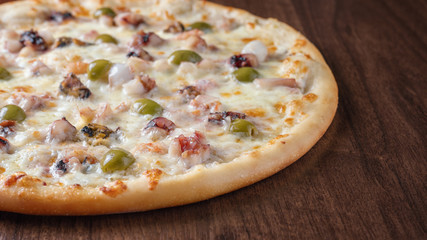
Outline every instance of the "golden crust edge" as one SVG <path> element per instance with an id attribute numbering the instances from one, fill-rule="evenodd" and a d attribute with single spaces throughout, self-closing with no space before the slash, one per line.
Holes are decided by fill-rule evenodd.
<path id="1" fill-rule="evenodd" d="M 97 188 L 85 188 L 81 189 L 69 187 L 63 187 L 51 185 L 36 188 L 16 187 L 6 188 L 0 180 L 0 210 L 30 214 L 55 215 L 86 215 L 141 211 L 188 204 L 204 200 L 230 192 L 257 182 L 274 174 L 288 166 L 297 160 L 309 150 L 323 135 L 331 123 L 335 114 L 338 102 L 338 90 L 334 77 L 325 62 L 321 54 L 314 45 L 307 40 L 308 43 L 304 50 L 314 55 L 313 59 L 321 64 L 322 76 L 317 76 L 317 81 L 323 82 L 320 87 L 312 90 L 319 98 L 312 104 L 316 111 L 311 113 L 309 117 L 292 129 L 290 136 L 277 138 L 275 142 L 267 145 L 250 153 L 235 159 L 228 163 L 220 164 L 210 168 L 197 166 L 191 171 L 185 174 L 161 179 L 158 186 L 153 191 L 149 190 L 146 178 L 142 177 L 132 181 L 125 182 L 128 188 L 124 193 L 115 197 L 111 197 L 103 193 Z M 207 2 L 203 4 L 224 11 L 237 11 L 241 14 L 255 16 L 243 10 L 219 5 L 214 3 Z M 13 2 L 0 5 L 0 13 L 5 10 L 4 6 L 12 6 Z M 299 32 L 284 23 L 280 23 L 293 31 L 305 39 Z M 139 2 L 136 0 L 131 0 L 128 2 Z"/>

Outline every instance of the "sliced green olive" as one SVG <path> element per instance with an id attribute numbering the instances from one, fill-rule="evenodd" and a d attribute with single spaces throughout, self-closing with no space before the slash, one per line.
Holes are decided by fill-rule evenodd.
<path id="1" fill-rule="evenodd" d="M 257 78 L 260 76 L 259 72 L 254 69 L 250 67 L 243 67 L 236 70 L 232 73 L 236 78 L 238 81 L 243 82 L 252 82 Z"/>
<path id="2" fill-rule="evenodd" d="M 11 120 L 15 121 L 20 122 L 24 121 L 26 119 L 26 115 L 23 109 L 18 106 L 14 105 L 7 105 L 1 108 L 0 109 L 0 121 L 7 120 Z"/>
<path id="3" fill-rule="evenodd" d="M 202 57 L 200 55 L 193 51 L 187 50 L 177 50 L 170 55 L 168 59 L 173 64 L 178 65 L 182 62 L 188 62 L 197 63 L 201 61 L 202 59 Z"/>
<path id="4" fill-rule="evenodd" d="M 117 39 L 116 39 L 110 35 L 108 34 L 102 34 L 98 36 L 95 41 L 97 43 L 109 43 L 118 44 L 118 43 Z"/>
<path id="5" fill-rule="evenodd" d="M 229 131 L 235 134 L 242 135 L 248 137 L 256 135 L 258 132 L 258 131 L 254 125 L 250 122 L 246 120 L 242 119 L 236 119 L 231 122 L 231 123 Z"/>
<path id="6" fill-rule="evenodd" d="M 8 80 L 12 78 L 12 76 L 10 72 L 4 68 L 2 67 L 0 67 L 0 80 Z"/>
<path id="7" fill-rule="evenodd" d="M 113 148 L 107 152 L 103 157 L 100 163 L 101 164 L 101 168 L 103 172 L 112 172 L 116 171 L 125 170 L 131 165 L 135 162 L 135 157 L 129 152 L 123 149 L 119 148 Z"/>
<path id="8" fill-rule="evenodd" d="M 137 113 L 143 115 L 150 115 L 154 116 L 156 115 L 160 115 L 163 110 L 163 108 L 156 102 L 152 100 L 148 99 L 138 99 L 133 105 L 133 110 Z"/>
<path id="9" fill-rule="evenodd" d="M 104 7 L 97 9 L 94 13 L 94 18 L 99 18 L 101 16 L 109 16 L 113 18 L 117 15 L 116 14 L 111 8 L 105 7 Z"/>
<path id="10" fill-rule="evenodd" d="M 111 67 L 112 67 L 112 63 L 110 61 L 102 59 L 98 59 L 100 60 L 96 60 L 90 63 L 88 67 L 87 72 L 89 80 L 95 81 L 100 80 L 107 80 L 108 78 L 108 73 Z"/>
<path id="11" fill-rule="evenodd" d="M 198 29 L 206 33 L 212 32 L 212 26 L 209 24 L 205 22 L 196 22 L 192 24 L 187 27 L 187 31 L 188 30 Z"/>

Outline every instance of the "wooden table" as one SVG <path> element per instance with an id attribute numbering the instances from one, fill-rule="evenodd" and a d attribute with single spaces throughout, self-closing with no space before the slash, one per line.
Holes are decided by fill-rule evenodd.
<path id="1" fill-rule="evenodd" d="M 320 49 L 336 77 L 340 91 L 338 112 L 329 130 L 316 146 L 297 162 L 279 173 L 263 181 L 235 192 L 206 201 L 185 206 L 139 213 L 86 217 L 54 217 L 30 216 L 0 212 L 0 239 L 70 239 L 133 239 L 137 238 L 156 239 L 322 239 L 426 239 L 427 220 L 426 201 L 426 140 L 427 128 L 426 104 L 427 82 L 427 2 L 422 0 L 403 1 L 399 0 L 349 0 L 345 1 L 323 0 L 214 0 L 218 2 L 245 9 L 260 16 L 277 18 L 288 23 L 303 33 Z"/>

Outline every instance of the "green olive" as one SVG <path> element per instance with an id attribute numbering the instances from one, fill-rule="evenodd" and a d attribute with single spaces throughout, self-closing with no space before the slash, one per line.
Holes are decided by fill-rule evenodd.
<path id="1" fill-rule="evenodd" d="M 12 78 L 12 76 L 10 72 L 4 68 L 2 67 L 0 67 L 0 80 L 8 80 Z"/>
<path id="2" fill-rule="evenodd" d="M 182 62 L 188 62 L 197 63 L 201 61 L 202 59 L 202 57 L 200 55 L 193 51 L 187 50 L 178 50 L 174 52 L 168 58 L 170 62 L 176 65 L 178 65 Z"/>
<path id="3" fill-rule="evenodd" d="M 236 134 L 241 135 L 248 137 L 256 135 L 258 132 L 258 131 L 254 125 L 250 122 L 246 120 L 242 119 L 236 119 L 231 122 L 231 123 L 229 131 Z"/>
<path id="4" fill-rule="evenodd" d="M 109 43 L 118 44 L 118 42 L 115 38 L 108 34 L 102 34 L 98 36 L 95 40 L 96 43 Z"/>
<path id="5" fill-rule="evenodd" d="M 254 69 L 250 67 L 243 67 L 236 70 L 232 73 L 238 81 L 243 82 L 252 82 L 257 78 L 260 76 L 259 72 Z"/>
<path id="6" fill-rule="evenodd" d="M 18 106 L 14 105 L 7 105 L 1 108 L 0 109 L 0 121 L 7 120 L 11 120 L 15 121 L 20 122 L 24 121 L 26 119 L 26 115 L 23 109 Z"/>
<path id="7" fill-rule="evenodd" d="M 212 32 L 212 26 L 209 24 L 205 22 L 196 22 L 192 24 L 187 27 L 187 31 L 188 30 L 198 29 L 206 33 Z"/>
<path id="8" fill-rule="evenodd" d="M 127 168 L 135 162 L 135 157 L 129 152 L 123 149 L 119 148 L 113 148 L 107 152 L 103 157 L 100 163 L 101 164 L 101 168 L 103 172 L 111 172 L 123 170 L 127 169 Z"/>
<path id="9" fill-rule="evenodd" d="M 161 114 L 161 113 L 163 110 L 163 108 L 156 102 L 152 100 L 148 99 L 138 99 L 133 105 L 133 110 L 137 113 L 143 115 L 151 115 L 153 116 Z"/>
<path id="10" fill-rule="evenodd" d="M 98 59 L 100 60 L 96 60 L 90 63 L 88 67 L 87 72 L 89 80 L 95 81 L 100 80 L 107 80 L 108 78 L 108 73 L 111 67 L 112 67 L 112 63 L 110 61 L 102 59 Z"/>
<path id="11" fill-rule="evenodd" d="M 106 7 L 102 7 L 104 8 L 100 8 L 95 11 L 93 16 L 95 17 L 93 18 L 99 18 L 101 16 L 109 16 L 113 18 L 117 15 L 116 14 L 113 9 Z"/>

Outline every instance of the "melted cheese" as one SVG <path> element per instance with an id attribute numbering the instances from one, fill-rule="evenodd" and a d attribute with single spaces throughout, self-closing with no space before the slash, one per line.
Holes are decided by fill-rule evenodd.
<path id="1" fill-rule="evenodd" d="M 199 52 L 204 59 L 211 60 L 214 66 L 203 68 L 190 63 L 180 67 L 165 65 L 167 57 L 174 51 L 183 48 L 184 41 L 175 40 L 175 34 L 162 33 L 167 22 L 148 20 L 150 24 L 142 26 L 145 32 L 154 31 L 168 42 L 162 46 L 145 48 L 156 60 L 145 73 L 156 81 L 158 87 L 144 96 L 136 97 L 125 95 L 121 87 L 111 88 L 106 83 L 89 81 L 86 74 L 79 75 L 80 81 L 92 91 L 92 97 L 86 100 L 60 95 L 58 88 L 66 73 L 65 66 L 76 59 L 88 63 L 97 59 L 107 59 L 115 63 L 126 63 L 127 44 L 137 31 L 128 28 L 104 26 L 92 18 L 78 21 L 71 21 L 63 25 L 45 22 L 37 26 L 37 30 L 51 32 L 54 38 L 65 36 L 77 38 L 92 30 L 112 35 L 118 39 L 119 45 L 97 44 L 92 46 L 80 47 L 73 45 L 64 48 L 51 50 L 32 58 L 20 57 L 16 59 L 18 67 L 10 69 L 14 76 L 13 80 L 0 82 L 0 89 L 7 92 L 0 95 L 0 100 L 5 101 L 17 86 L 31 86 L 36 90 L 30 94 L 40 95 L 49 93 L 55 97 L 52 106 L 29 112 L 26 121 L 19 125 L 16 134 L 7 138 L 15 149 L 13 154 L 0 153 L 0 167 L 5 169 L 5 175 L 24 170 L 29 175 L 36 176 L 49 183 L 78 184 L 85 186 L 101 186 L 107 181 L 140 177 L 144 171 L 157 168 L 170 175 L 183 174 L 188 171 L 180 160 L 167 154 L 139 152 L 135 150 L 137 145 L 153 142 L 141 132 L 151 119 L 128 111 L 120 112 L 114 109 L 122 103 L 130 104 L 142 97 L 153 99 L 165 108 L 163 116 L 174 121 L 177 127 L 170 135 L 156 143 L 168 147 L 173 139 L 182 134 L 188 136 L 197 131 L 204 133 L 211 148 L 211 155 L 204 164 L 208 167 L 230 161 L 244 153 L 265 144 L 278 135 L 285 134 L 289 131 L 283 119 L 289 118 L 289 111 L 277 111 L 277 104 L 285 105 L 302 97 L 301 91 L 285 87 L 278 87 L 271 89 L 260 89 L 249 83 L 241 83 L 235 80 L 230 73 L 234 70 L 225 62 L 229 57 L 241 51 L 249 39 L 260 39 L 275 52 L 256 69 L 266 78 L 281 77 L 295 77 L 299 86 L 304 87 L 307 74 L 301 71 L 294 71 L 295 65 L 293 61 L 298 60 L 298 56 L 287 56 L 286 44 L 274 44 L 263 38 L 263 29 L 255 24 L 241 24 L 235 29 L 229 32 L 217 28 L 214 33 L 202 35 L 208 44 L 216 46 L 219 50 Z M 43 137 L 52 122 L 63 117 L 80 130 L 84 125 L 78 111 L 86 107 L 97 109 L 102 103 L 109 103 L 114 112 L 112 118 L 100 122 L 112 129 L 120 128 L 122 135 L 117 139 L 111 139 L 109 147 L 119 147 L 133 152 L 137 160 L 129 169 L 108 174 L 101 171 L 99 163 L 84 168 L 70 166 L 70 170 L 63 175 L 57 174 L 51 169 L 53 165 L 67 150 L 82 148 L 100 160 L 109 148 L 105 146 L 92 146 L 85 142 L 46 144 Z M 218 98 L 221 103 L 221 111 L 249 112 L 247 119 L 255 124 L 261 134 L 251 138 L 240 138 L 227 132 L 227 127 L 209 126 L 206 122 L 207 113 L 197 113 L 193 107 L 177 100 L 176 91 L 188 85 L 194 85 L 197 81 L 204 79 L 212 82 L 217 86 L 207 90 L 207 95 Z M 38 59 L 55 71 L 51 74 L 37 77 L 28 75 L 28 70 L 33 59 Z M 187 23 L 202 20 L 202 13 L 182 15 L 180 21 Z M 141 9 L 137 9 L 147 16 L 151 14 Z M 281 63 L 286 58 L 290 61 L 287 65 Z M 18 29 L 21 32 L 28 29 Z M 0 107 L 6 103 L 0 102 Z"/>

